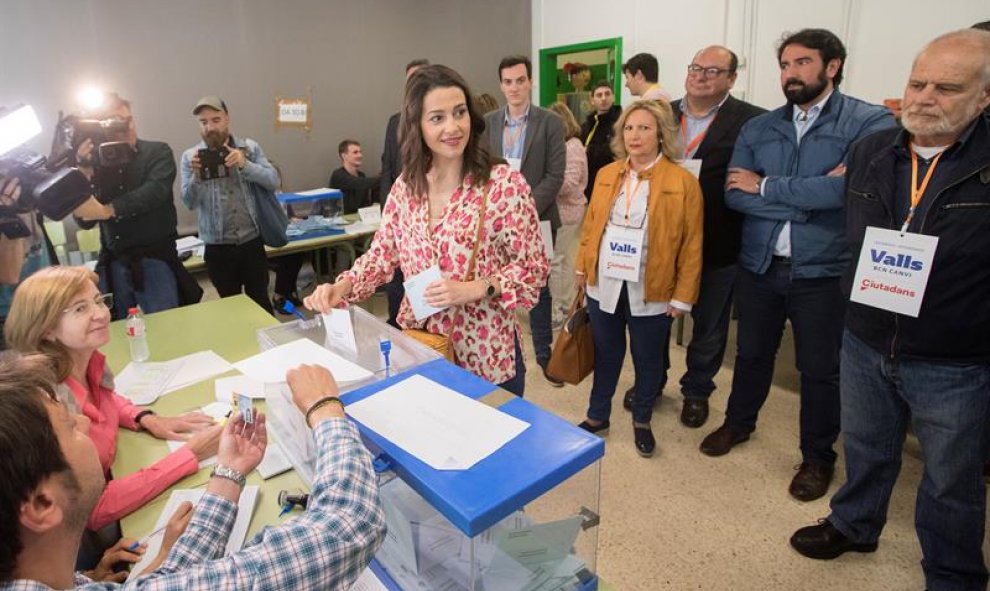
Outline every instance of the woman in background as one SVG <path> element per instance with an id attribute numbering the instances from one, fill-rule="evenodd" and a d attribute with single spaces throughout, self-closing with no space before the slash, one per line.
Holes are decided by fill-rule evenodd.
<path id="1" fill-rule="evenodd" d="M 553 301 L 557 308 L 554 312 L 554 324 L 558 325 L 562 322 L 574 298 L 574 265 L 581 225 L 584 217 L 587 200 L 584 195 L 584 189 L 588 181 L 588 165 L 585 150 L 580 138 L 580 128 L 574 116 L 565 104 L 557 102 L 549 108 L 563 120 L 565 131 L 566 162 L 563 183 L 556 200 L 561 222 L 556 238 L 551 266 L 550 288 Z"/>
<path id="2" fill-rule="evenodd" d="M 625 355 L 627 330 L 635 373 L 635 393 L 632 408 L 635 445 L 640 456 L 649 457 L 654 453 L 656 442 L 650 426 L 654 401 L 658 394 L 664 363 L 664 351 L 673 319 L 689 312 L 697 299 L 701 274 L 703 206 L 700 187 L 694 176 L 675 162 L 681 157 L 677 126 L 667 102 L 637 101 L 625 109 L 617 122 L 611 146 L 618 160 L 598 171 L 583 229 L 576 269 L 578 287 L 587 286 L 589 314 L 595 347 L 595 370 L 586 421 L 578 425 L 591 433 L 604 433 L 609 427 L 611 404 Z"/>

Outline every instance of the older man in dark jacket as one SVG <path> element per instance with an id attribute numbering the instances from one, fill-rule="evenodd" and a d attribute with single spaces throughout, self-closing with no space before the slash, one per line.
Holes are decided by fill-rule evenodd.
<path id="1" fill-rule="evenodd" d="M 986 487 L 981 475 L 990 436 L 990 279 L 990 123 L 981 111 L 990 105 L 990 32 L 966 30 L 943 35 L 928 45 L 916 59 L 903 97 L 903 131 L 892 129 L 875 134 L 855 145 L 849 159 L 846 192 L 846 229 L 853 253 L 861 257 L 859 265 L 845 274 L 847 282 L 856 278 L 846 320 L 841 362 L 842 418 L 847 481 L 831 500 L 832 514 L 818 525 L 798 530 L 790 542 L 804 556 L 827 560 L 848 551 L 873 552 L 885 522 L 890 495 L 900 470 L 902 446 L 909 423 L 924 452 L 924 472 L 917 494 L 915 523 L 924 558 L 922 563 L 928 590 L 986 590 L 988 576 L 983 553 L 986 511 Z M 913 296 L 898 288 L 898 280 L 927 271 L 927 282 Z M 894 289 L 884 289 L 885 302 L 873 296 L 874 284 L 890 284 Z M 901 307 L 913 300 L 913 310 Z"/>

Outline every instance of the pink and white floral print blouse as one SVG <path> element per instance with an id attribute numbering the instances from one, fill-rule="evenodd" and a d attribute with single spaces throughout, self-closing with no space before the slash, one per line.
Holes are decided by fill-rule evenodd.
<path id="1" fill-rule="evenodd" d="M 540 289 L 547 281 L 549 265 L 530 188 L 521 174 L 504 165 L 493 165 L 490 179 L 485 188 L 488 192 L 486 215 L 473 278 L 491 278 L 501 286 L 501 295 L 441 311 L 422 322 L 417 322 L 407 299 L 403 299 L 397 318 L 403 328 L 423 328 L 433 333 L 450 335 L 457 364 L 497 385 L 515 376 L 515 338 L 519 328 L 515 313 L 517 307 L 532 308 L 537 302 Z M 483 189 L 471 186 L 469 177 L 452 195 L 435 230 L 430 230 L 428 198 L 411 194 L 402 175 L 392 188 L 383 211 L 382 221 L 368 251 L 356 260 L 351 269 L 340 276 L 353 284 L 350 301 L 360 301 L 370 297 L 378 286 L 390 280 L 397 266 L 409 278 L 437 264 L 444 278 L 464 282 L 476 239 Z"/>

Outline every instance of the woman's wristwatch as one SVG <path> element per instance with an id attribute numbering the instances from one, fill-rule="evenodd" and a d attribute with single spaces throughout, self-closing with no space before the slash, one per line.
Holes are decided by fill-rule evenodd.
<path id="1" fill-rule="evenodd" d="M 487 277 L 481 279 L 485 285 L 485 297 L 492 298 L 496 296 L 497 292 L 495 285 L 491 278 Z"/>

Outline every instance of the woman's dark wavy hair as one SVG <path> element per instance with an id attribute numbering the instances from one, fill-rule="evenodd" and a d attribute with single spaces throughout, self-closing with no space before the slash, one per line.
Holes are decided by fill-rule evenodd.
<path id="1" fill-rule="evenodd" d="M 403 104 L 400 118 L 399 131 L 403 175 L 412 195 L 423 196 L 428 194 L 429 188 L 426 176 L 432 165 L 433 156 L 423 137 L 421 126 L 424 99 L 427 93 L 434 89 L 456 87 L 463 92 L 470 119 L 470 133 L 464 153 L 461 178 L 470 177 L 473 186 L 479 187 L 488 182 L 493 161 L 482 142 L 485 125 L 484 118 L 477 110 L 466 82 L 455 70 L 442 65 L 430 65 L 417 70 L 406 82 Z"/>

